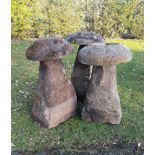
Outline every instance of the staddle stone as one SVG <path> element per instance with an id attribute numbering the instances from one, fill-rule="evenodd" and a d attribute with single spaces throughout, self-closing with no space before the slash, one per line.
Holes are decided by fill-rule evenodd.
<path id="1" fill-rule="evenodd" d="M 29 47 L 26 54 L 27 58 L 36 61 L 40 61 L 39 73 L 39 77 L 37 87 L 35 91 L 33 108 L 32 109 L 32 114 L 33 118 L 41 123 L 44 127 L 51 128 L 56 126 L 63 122 L 72 116 L 76 113 L 76 105 L 77 99 L 75 91 L 73 86 L 70 81 L 65 74 L 65 71 L 61 59 L 62 57 L 71 53 L 73 49 L 71 45 L 67 42 L 59 38 L 53 37 L 49 38 L 45 38 L 37 40 Z"/>
<path id="2" fill-rule="evenodd" d="M 78 58 L 78 59 L 82 64 L 93 65 L 92 75 L 88 87 L 84 102 L 84 105 L 82 111 L 82 119 L 89 121 L 99 122 L 104 123 L 119 124 L 121 120 L 122 116 L 122 108 L 121 110 L 120 100 L 117 87 L 116 73 L 116 69 L 115 65 L 119 63 L 129 62 L 132 58 L 132 54 L 130 50 L 131 49 L 129 49 L 123 45 L 119 44 L 112 44 L 110 45 L 93 45 L 85 47 L 79 51 Z"/>

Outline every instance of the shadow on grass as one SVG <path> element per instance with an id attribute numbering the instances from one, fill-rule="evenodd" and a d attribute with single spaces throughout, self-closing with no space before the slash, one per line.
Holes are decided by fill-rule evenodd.
<path id="1" fill-rule="evenodd" d="M 142 144 L 131 144 L 125 143 L 121 141 L 119 143 L 111 145 L 106 145 L 106 144 L 102 146 L 92 145 L 94 146 L 89 146 L 80 150 L 76 149 L 66 149 L 66 150 L 58 148 L 52 148 L 48 150 L 46 150 L 39 152 L 38 151 L 34 152 L 12 152 L 11 155 L 144 155 L 144 145 Z"/>

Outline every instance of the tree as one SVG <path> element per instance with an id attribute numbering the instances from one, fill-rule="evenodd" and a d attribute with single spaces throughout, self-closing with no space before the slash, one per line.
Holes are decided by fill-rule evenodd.
<path id="1" fill-rule="evenodd" d="M 122 24 L 121 30 L 121 34 L 131 34 L 139 38 L 143 38 L 144 30 L 142 29 L 144 29 L 143 25 L 144 19 L 144 12 L 143 1 L 141 0 L 142 1 L 136 0 L 127 0 L 129 1 L 125 1 L 122 5 L 121 3 L 122 8 L 121 11 L 122 17 L 121 15 L 120 20 Z"/>
<path id="2" fill-rule="evenodd" d="M 12 24 L 12 37 L 29 38 L 38 38 L 43 36 L 47 36 L 56 35 L 63 37 L 71 33 L 82 30 L 94 31 L 106 37 L 117 37 L 123 34 L 131 34 L 143 39 L 144 27 L 144 14 L 143 16 L 144 7 L 143 0 L 119 0 L 115 1 L 111 0 L 12 0 L 12 12 L 11 16 Z"/>
<path id="3" fill-rule="evenodd" d="M 31 6 L 32 3 L 31 0 L 12 0 L 12 6 L 11 10 L 12 9 L 11 13 L 12 29 L 12 36 L 17 37 L 26 37 L 26 31 L 29 31 L 31 28 L 31 18 L 30 18 L 32 13 Z"/>

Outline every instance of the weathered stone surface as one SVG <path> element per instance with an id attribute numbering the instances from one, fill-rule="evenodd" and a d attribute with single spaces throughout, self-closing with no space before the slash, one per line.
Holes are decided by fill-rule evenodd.
<path id="1" fill-rule="evenodd" d="M 68 78 L 66 77 L 64 68 L 62 62 L 60 58 L 61 57 L 68 54 L 72 51 L 72 47 L 66 42 L 63 41 L 63 42 L 59 44 L 57 38 L 52 38 L 54 39 L 46 40 L 48 39 L 43 40 L 39 40 L 33 44 L 32 45 L 32 46 L 28 48 L 27 52 L 27 56 L 29 59 L 36 60 L 40 61 L 39 74 L 38 84 L 35 92 L 34 99 L 34 103 L 32 111 L 32 115 L 34 119 L 38 121 L 45 127 L 51 128 L 56 126 L 62 122 L 66 120 L 72 116 L 76 113 L 76 105 L 77 99 L 75 91 L 73 86 Z M 58 43 L 56 45 L 55 45 L 54 41 Z M 40 44 L 41 41 L 41 46 Z"/>
<path id="2" fill-rule="evenodd" d="M 118 45 L 115 44 L 111 45 L 92 45 L 84 48 L 80 50 L 78 55 L 78 59 L 81 63 L 94 66 L 93 69 L 91 79 L 89 83 L 89 84 L 85 98 L 85 104 L 82 111 L 82 119 L 90 121 L 100 122 L 104 123 L 119 124 L 121 120 L 122 114 L 119 96 L 118 94 L 116 77 L 115 64 L 126 62 L 131 60 L 132 58 L 132 54 L 130 50 L 126 47 L 122 45 Z"/>
<path id="3" fill-rule="evenodd" d="M 35 93 L 35 97 L 34 106 L 32 112 L 33 117 L 37 118 L 37 120 L 41 121 L 44 126 L 47 127 L 53 127 L 64 121 L 76 113 L 76 94 L 74 89 L 71 83 L 67 77 L 65 76 L 64 69 L 62 63 L 60 59 L 57 60 L 43 61 L 40 62 L 39 78 L 38 83 L 38 85 Z"/>
<path id="4" fill-rule="evenodd" d="M 69 54 L 72 52 L 73 48 L 70 44 L 63 40 L 64 39 L 53 37 L 49 37 L 51 38 L 44 38 L 36 40 L 27 50 L 26 55 L 27 58 L 34 61 L 41 61 L 45 60 L 44 61 L 49 58 L 57 59 Z"/>
<path id="5" fill-rule="evenodd" d="M 91 75 L 92 67 L 88 65 L 81 64 L 78 60 L 78 58 L 77 56 L 74 64 L 73 69 L 71 76 L 71 80 L 74 87 L 75 88 L 78 99 L 78 100 L 82 100 L 84 99 L 84 95 L 86 94 L 88 83 L 91 77 Z M 80 45 L 78 52 L 81 48 L 83 48 L 84 45 Z"/>
<path id="6" fill-rule="evenodd" d="M 91 121 L 105 123 L 119 124 L 122 116 L 121 106 L 120 105 L 120 101 L 117 89 L 116 78 L 115 67 L 113 66 L 114 67 L 105 68 L 100 66 L 96 67 L 98 66 L 94 67 L 93 66 L 93 70 L 91 79 L 90 83 L 88 87 L 87 93 L 85 99 L 85 106 L 83 107 L 82 114 L 82 119 L 89 121 Z"/>
<path id="7" fill-rule="evenodd" d="M 66 38 L 67 41 L 73 43 L 81 45 L 87 45 L 91 43 L 101 43 L 105 42 L 105 39 L 101 36 L 97 34 L 94 32 L 83 31 L 81 32 L 77 32 L 70 35 Z"/>
<path id="8" fill-rule="evenodd" d="M 81 49 L 78 54 L 78 60 L 83 64 L 89 65 L 104 66 L 111 66 L 115 65 L 119 63 L 122 63 L 130 61 L 132 58 L 132 54 L 130 50 L 130 49 L 123 45 L 119 44 L 110 44 L 106 45 L 95 45 L 87 46 Z"/>
<path id="9" fill-rule="evenodd" d="M 76 58 L 73 69 L 71 77 L 71 80 L 76 91 L 77 96 L 79 100 L 83 100 L 86 93 L 89 81 L 90 81 L 92 68 L 90 65 L 82 64 L 79 61 L 77 56 Z M 72 34 L 66 38 L 67 41 L 73 43 L 79 44 L 80 45 L 78 50 L 77 55 L 78 57 L 78 52 L 87 45 L 98 43 L 102 43 L 103 44 L 105 43 L 105 39 L 101 36 L 93 32 L 81 31 L 83 32 L 79 32 Z"/>

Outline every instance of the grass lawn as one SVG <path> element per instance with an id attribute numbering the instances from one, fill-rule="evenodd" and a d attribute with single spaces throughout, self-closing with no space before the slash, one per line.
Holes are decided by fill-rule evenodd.
<path id="1" fill-rule="evenodd" d="M 31 61 L 26 59 L 25 54 L 26 50 L 30 43 L 26 41 L 21 42 L 12 44 L 12 104 L 12 151 L 15 150 L 27 152 L 41 151 L 47 149 L 56 148 L 68 150 L 77 150 L 96 149 L 108 143 L 108 145 L 122 141 L 126 143 L 133 143 L 131 144 L 143 143 L 143 134 L 144 130 L 143 126 L 144 106 L 143 97 L 144 99 L 143 82 L 144 74 L 143 59 L 144 55 L 143 46 L 143 41 L 139 40 L 107 40 L 107 42 L 121 43 L 129 47 L 133 52 L 133 59 L 131 62 L 117 65 L 117 74 L 118 88 L 122 107 L 123 115 L 121 123 L 118 125 L 92 123 L 81 120 L 78 116 L 76 116 L 59 125 L 58 127 L 51 129 L 40 128 L 40 125 L 36 122 L 33 121 L 30 115 L 32 107 L 33 101 L 33 94 L 38 76 L 38 71 L 39 63 Z M 71 72 L 75 58 L 78 46 L 75 46 L 75 51 L 70 55 L 63 59 L 64 65 L 69 77 Z"/>

